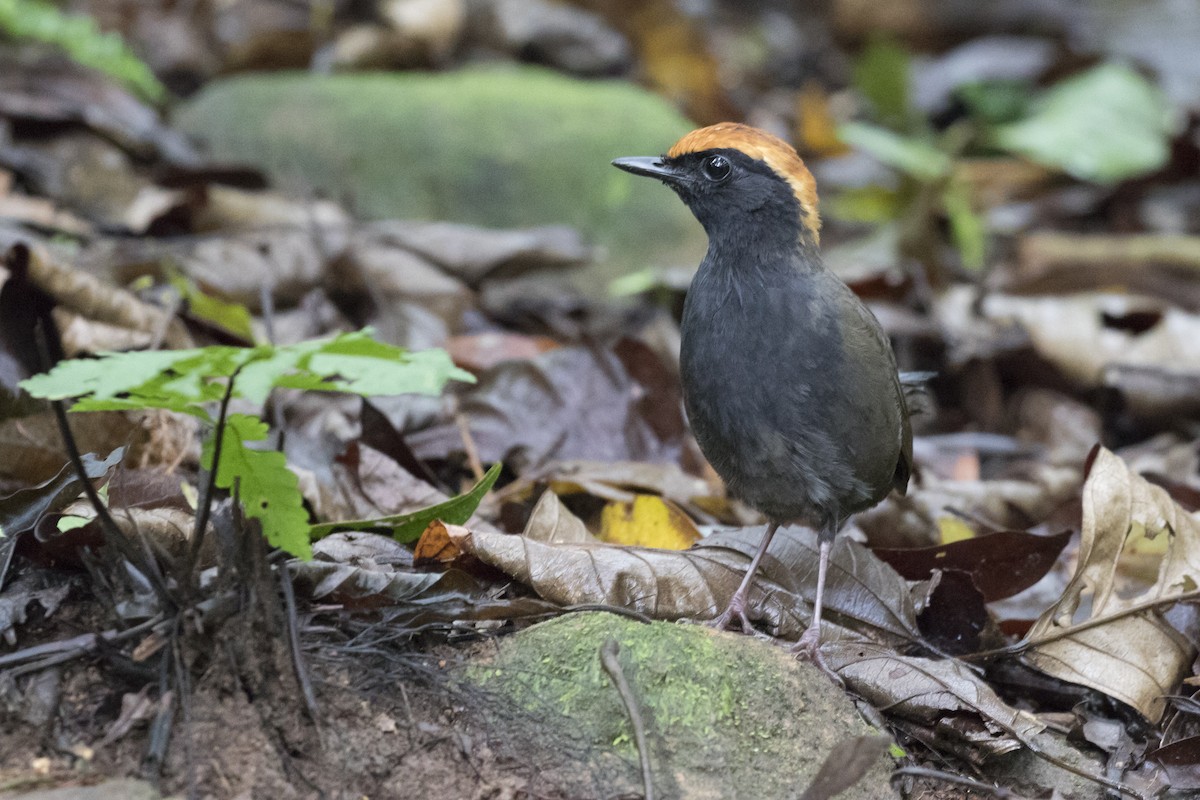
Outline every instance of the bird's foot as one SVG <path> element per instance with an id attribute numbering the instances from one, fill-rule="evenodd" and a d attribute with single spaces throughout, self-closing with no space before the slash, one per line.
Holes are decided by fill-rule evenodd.
<path id="1" fill-rule="evenodd" d="M 820 630 L 816 625 L 808 627 L 791 650 L 797 659 L 811 663 L 838 685 L 844 688 L 844 682 L 827 664 L 822 656 L 820 648 L 821 643 Z"/>
<path id="2" fill-rule="evenodd" d="M 748 617 L 745 600 L 736 593 L 723 613 L 706 623 L 710 627 L 719 630 L 731 630 L 731 623 L 735 617 L 739 620 L 742 632 L 752 632 L 754 629 Z"/>
<path id="3" fill-rule="evenodd" d="M 741 632 L 769 639 L 754 626 L 748 615 L 748 605 L 745 599 L 736 593 L 723 613 L 711 620 L 705 623 L 709 627 L 718 630 L 731 630 L 735 628 L 731 624 L 735 618 L 739 621 Z"/>

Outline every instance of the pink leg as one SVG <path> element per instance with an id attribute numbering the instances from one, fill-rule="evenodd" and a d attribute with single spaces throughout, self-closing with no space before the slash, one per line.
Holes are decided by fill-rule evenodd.
<path id="1" fill-rule="evenodd" d="M 826 665 L 820 652 L 821 625 L 823 606 L 823 597 L 833 541 L 831 537 L 827 539 L 822 533 L 819 544 L 819 558 L 817 584 L 812 622 L 793 648 L 793 652 L 800 658 L 808 661 L 816 666 L 840 684 L 841 680 Z"/>
<path id="2" fill-rule="evenodd" d="M 723 613 L 707 624 L 721 631 L 727 629 L 730 623 L 735 616 L 739 619 L 743 631 L 749 633 L 754 632 L 754 628 L 748 617 L 747 598 L 749 587 L 763 557 L 767 551 L 770 543 L 780 524 L 772 522 L 768 526 L 759 548 L 755 554 L 740 584 Z"/>

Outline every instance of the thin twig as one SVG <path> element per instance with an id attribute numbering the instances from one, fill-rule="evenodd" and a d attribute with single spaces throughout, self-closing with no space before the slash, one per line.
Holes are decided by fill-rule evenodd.
<path id="1" fill-rule="evenodd" d="M 190 578 L 194 571 L 211 514 L 216 486 L 216 478 L 219 469 L 224 433 L 227 422 L 228 410 L 232 397 L 236 379 L 242 368 L 240 364 L 229 377 L 225 391 L 222 397 L 214 431 L 214 442 L 212 458 L 203 493 L 199 499 L 196 520 L 184 574 Z"/>
<path id="2" fill-rule="evenodd" d="M 162 650 L 159 659 L 159 673 L 160 707 L 150 726 L 147 750 L 142 763 L 141 770 L 143 777 L 147 777 L 157 786 L 161 779 L 161 773 L 169 746 L 174 723 L 175 702 L 160 702 L 171 695 L 172 666 L 173 652 L 178 629 L 178 617 L 171 631 L 171 644 Z"/>
<path id="3" fill-rule="evenodd" d="M 642 769 L 645 800 L 654 800 L 653 778 L 646 741 L 645 728 L 639 707 L 619 661 L 619 645 L 614 638 L 608 638 L 601 646 L 599 653 L 600 661 L 603 668 L 613 682 L 624 704 L 632 726 Z"/>
<path id="4" fill-rule="evenodd" d="M 142 556 L 115 522 L 88 475 L 66 414 L 65 404 L 60 400 L 52 400 L 51 404 L 63 443 L 67 450 L 69 460 L 74 468 L 83 490 L 94 510 L 106 540 L 112 543 L 128 561 L 146 577 L 159 600 L 167 607 L 176 606 L 155 565 L 143 560 Z M 44 346 L 45 335 L 39 324 L 38 337 L 40 347 Z"/>
<path id="5" fill-rule="evenodd" d="M 456 411 L 454 416 L 456 424 L 459 430 L 467 460 L 476 482 L 481 481 L 485 474 L 473 436 L 471 432 L 468 418 L 462 411 Z"/>
<path id="6" fill-rule="evenodd" d="M 987 792 L 1002 800 L 1026 800 L 1023 795 L 1018 795 L 1009 788 L 983 782 L 967 777 L 931 768 L 915 766 L 906 766 L 895 769 L 891 774 L 890 780 L 894 782 L 898 777 L 908 776 L 942 781 L 967 787 L 973 790 Z"/>
<path id="7" fill-rule="evenodd" d="M 172 637 L 171 647 L 176 687 L 183 718 L 183 748 L 189 800 L 195 800 L 199 795 L 193 744 L 193 730 L 191 708 L 192 692 L 191 679 L 184 661 L 181 640 L 177 626 Z"/>
<path id="8" fill-rule="evenodd" d="M 1158 598 L 1130 606 L 1113 613 L 1106 614 L 1066 627 L 1054 632 L 1041 635 L 1037 641 L 1024 641 L 1005 647 L 958 656 L 964 660 L 976 661 L 997 656 L 1017 655 L 1029 649 L 1051 642 L 1070 637 L 1086 630 L 1108 624 L 1119 619 L 1177 604 L 1200 600 L 1200 590 L 1193 590 L 1168 597 Z"/>
<path id="9" fill-rule="evenodd" d="M 307 668 L 304 662 L 299 636 L 296 601 L 290 571 L 285 563 L 278 570 L 286 608 L 288 645 L 291 652 L 293 668 L 310 718 L 315 724 L 319 724 L 319 709 Z"/>
<path id="10" fill-rule="evenodd" d="M 627 607 L 603 604 L 587 603 L 589 604 L 579 604 L 563 607 L 561 613 L 605 612 L 629 618 L 647 624 L 652 624 L 654 621 L 650 616 Z M 535 616 L 544 616 L 544 614 L 539 614 Z"/>

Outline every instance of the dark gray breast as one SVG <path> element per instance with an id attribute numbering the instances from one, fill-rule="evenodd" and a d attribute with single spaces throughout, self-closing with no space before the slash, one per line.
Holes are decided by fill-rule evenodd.
<path id="1" fill-rule="evenodd" d="M 681 368 L 686 409 L 700 448 L 735 495 L 777 522 L 800 521 L 834 532 L 848 515 L 877 503 L 890 491 L 901 467 L 906 481 L 911 438 L 891 347 L 872 315 L 842 282 L 821 267 L 730 270 L 705 260 L 686 299 L 682 331 Z"/>

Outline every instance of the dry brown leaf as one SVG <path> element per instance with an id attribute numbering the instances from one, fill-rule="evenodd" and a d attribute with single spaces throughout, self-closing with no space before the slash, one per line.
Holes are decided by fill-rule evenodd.
<path id="1" fill-rule="evenodd" d="M 179 321 L 160 308 L 147 304 L 130 292 L 112 285 L 83 270 L 70 267 L 57 262 L 48 249 L 33 245 L 23 252 L 15 247 L 9 252 L 8 258 L 27 258 L 30 281 L 53 298 L 65 310 L 75 312 L 89 319 L 132 330 L 152 333 L 160 337 L 167 348 L 189 348 L 195 343 Z"/>
<path id="2" fill-rule="evenodd" d="M 1081 386 L 1090 388 L 1102 385 L 1106 368 L 1115 365 L 1168 368 L 1193 372 L 1200 371 L 1200 350 L 1194 346 L 1200 339 L 1200 317 L 1151 299 L 1120 294 L 1087 293 L 1068 296 L 1020 297 L 997 294 L 987 295 L 982 304 L 984 315 L 994 322 L 1017 322 L 1027 331 L 1037 352 Z M 1109 321 L 1133 316 L 1158 317 L 1149 327 L 1116 327 Z"/>
<path id="3" fill-rule="evenodd" d="M 49 411 L 25 417 L 0 421 L 0 477 L 12 478 L 32 484 L 48 479 L 58 473 L 68 458 L 53 414 Z M 81 415 L 72 415 L 69 420 L 80 451 L 106 453 L 124 445 L 131 445 L 135 452 L 130 455 L 132 460 L 139 463 L 153 434 L 140 425 L 136 416 L 119 412 L 95 412 Z"/>
<path id="4" fill-rule="evenodd" d="M 951 739 L 964 740 L 995 755 L 1015 750 L 1044 728 L 1034 717 L 1003 702 L 987 684 L 960 662 L 948 659 L 935 660 L 899 655 L 894 651 L 871 642 L 836 641 L 823 644 L 822 653 L 828 665 L 856 692 L 877 708 L 932 728 Z"/>
<path id="5" fill-rule="evenodd" d="M 450 537 L 448 528 L 458 526 L 448 526 L 436 519 L 428 525 L 414 547 L 412 555 L 413 562 L 418 564 L 427 562 L 450 563 L 459 557 L 461 553 Z"/>
<path id="6" fill-rule="evenodd" d="M 709 619 L 725 607 L 744 575 L 751 556 L 761 540 L 764 527 L 734 530 L 709 537 L 688 552 L 595 544 L 545 544 L 524 537 L 473 530 L 449 531 L 461 549 L 532 587 L 542 598 L 561 605 L 600 604 L 625 606 L 659 619 Z M 834 548 L 824 603 L 833 637 L 850 635 L 836 623 L 852 621 L 855 630 L 892 645 L 909 644 L 919 638 L 908 583 L 864 548 L 843 538 Z M 797 639 L 811 621 L 811 599 L 815 590 L 817 555 L 816 535 L 806 529 L 780 529 L 749 593 L 750 616 L 777 637 Z"/>
<path id="7" fill-rule="evenodd" d="M 1062 679 L 1087 686 L 1125 702 L 1156 723 L 1165 709 L 1165 699 L 1188 673 L 1196 653 L 1185 637 L 1162 618 L 1171 598 L 1195 594 L 1200 582 L 1200 523 L 1172 500 L 1165 490 L 1134 474 L 1119 457 L 1103 447 L 1097 453 L 1082 492 L 1083 521 L 1077 569 L 1058 603 L 1044 612 L 1028 633 L 1027 641 L 1033 646 L 1025 658 L 1038 669 Z M 1138 594 L 1121 596 L 1116 591 L 1118 561 L 1124 552 L 1143 538 L 1153 540 L 1162 535 L 1169 542 L 1154 584 Z M 1082 606 L 1088 611 L 1084 618 L 1075 616 Z M 1086 592 L 1091 604 L 1083 603 Z"/>
<path id="8" fill-rule="evenodd" d="M 480 375 L 477 384 L 461 389 L 459 411 L 469 424 L 470 438 L 482 462 L 502 461 L 519 475 L 538 469 L 556 459 L 675 461 L 683 445 L 682 429 L 675 435 L 661 436 L 640 403 L 646 389 L 626 368 L 616 352 L 593 347 L 576 346 L 553 349 L 529 360 L 504 362 Z M 464 435 L 457 420 L 447 418 L 435 425 L 413 433 L 406 438 L 418 457 L 435 461 L 464 451 Z"/>

